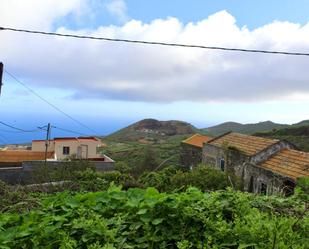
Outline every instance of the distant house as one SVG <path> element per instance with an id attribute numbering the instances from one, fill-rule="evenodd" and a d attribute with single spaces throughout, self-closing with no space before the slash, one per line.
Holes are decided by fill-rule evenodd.
<path id="1" fill-rule="evenodd" d="M 102 155 L 101 149 L 106 146 L 105 144 L 95 137 L 64 137 L 60 138 L 55 138 L 49 141 L 48 146 L 48 151 L 54 152 L 55 160 L 63 160 L 68 158 L 75 159 L 101 160 L 105 159 L 105 155 Z M 46 150 L 45 144 L 45 140 L 32 140 L 32 151 L 42 152 Z"/>
<path id="2" fill-rule="evenodd" d="M 213 138 L 208 136 L 197 134 L 196 134 L 192 136 L 181 142 L 181 161 L 182 165 L 188 168 L 191 168 L 201 163 L 202 163 L 202 156 L 203 144 L 212 139 Z"/>
<path id="3" fill-rule="evenodd" d="M 11 150 L 9 149 L 0 151 L 0 180 L 13 184 L 28 183 L 31 173 L 42 166 L 46 156 L 48 167 L 61 167 L 69 162 L 65 159 L 72 160 L 88 160 L 92 162 L 96 170 L 102 171 L 113 170 L 114 168 L 114 161 L 110 158 L 102 153 L 102 147 L 107 146 L 98 139 L 94 137 L 67 137 L 63 138 L 58 138 L 48 141 L 47 152 L 45 155 L 46 145 L 46 140 L 33 140 L 31 150 Z"/>
<path id="4" fill-rule="evenodd" d="M 220 170 L 233 172 L 242 179 L 244 190 L 249 192 L 266 194 L 281 193 L 287 195 L 292 194 L 297 180 L 301 177 L 309 176 L 309 153 L 302 152 L 297 150 L 294 145 L 286 141 L 282 141 L 274 139 L 268 139 L 259 137 L 240 134 L 239 133 L 229 132 L 213 139 L 204 144 L 203 149 L 203 164 L 212 165 Z"/>

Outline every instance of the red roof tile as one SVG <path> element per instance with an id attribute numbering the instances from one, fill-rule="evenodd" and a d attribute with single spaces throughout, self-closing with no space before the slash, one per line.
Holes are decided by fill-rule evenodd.
<path id="1" fill-rule="evenodd" d="M 309 153 L 299 151 L 291 149 L 284 149 L 273 156 L 259 165 L 261 167 L 272 171 L 281 175 L 283 175 L 291 178 L 295 180 L 300 177 L 304 177 L 309 176 Z"/>
<path id="2" fill-rule="evenodd" d="M 275 144 L 279 142 L 279 140 L 274 139 L 270 139 L 253 136 L 247 135 L 242 134 L 233 132 L 230 132 L 215 138 L 209 141 L 208 143 L 219 147 L 225 147 L 223 146 L 233 147 L 241 151 L 245 154 L 249 156 L 252 156 L 262 151 L 270 146 Z"/>
<path id="3" fill-rule="evenodd" d="M 204 143 L 207 142 L 213 138 L 208 136 L 197 134 L 196 134 L 192 136 L 181 142 L 187 144 L 201 148 L 202 148 Z"/>

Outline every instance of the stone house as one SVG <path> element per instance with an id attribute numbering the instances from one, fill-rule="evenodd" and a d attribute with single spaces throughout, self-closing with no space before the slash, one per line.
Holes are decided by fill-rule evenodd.
<path id="1" fill-rule="evenodd" d="M 309 153 L 298 151 L 294 145 L 286 141 L 282 141 L 274 139 L 270 139 L 230 132 L 213 139 L 204 144 L 202 159 L 203 163 L 218 168 L 219 170 L 231 172 L 238 176 L 242 181 L 243 189 L 250 192 L 267 194 L 280 193 L 287 195 L 292 193 L 298 178 L 309 176 Z"/>
<path id="2" fill-rule="evenodd" d="M 203 144 L 212 139 L 213 138 L 208 136 L 197 134 L 194 135 L 181 142 L 181 153 L 180 157 L 181 159 L 181 163 L 184 167 L 192 169 L 195 166 L 202 163 L 202 156 Z"/>

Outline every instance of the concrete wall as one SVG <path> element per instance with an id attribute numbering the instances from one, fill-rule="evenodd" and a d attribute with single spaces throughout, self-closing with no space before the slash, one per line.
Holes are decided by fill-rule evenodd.
<path id="1" fill-rule="evenodd" d="M 21 167 L 10 167 L 8 168 L 1 168 L 0 171 L 0 180 L 12 185 L 23 184 L 27 184 L 27 178 L 28 180 L 31 178 L 31 174 L 28 172 L 23 171 L 23 168 Z"/>
<path id="2" fill-rule="evenodd" d="M 25 184 L 29 184 L 38 183 L 38 180 L 35 175 L 35 172 L 44 166 L 44 161 L 29 161 L 27 162 L 23 162 L 21 167 L 11 167 L 3 168 L 5 167 L 0 168 L 0 180 L 13 185 L 20 184 L 24 185 Z M 109 171 L 114 170 L 114 161 L 92 161 L 91 163 L 93 164 L 97 171 Z M 71 162 L 52 161 L 48 161 L 47 164 L 48 168 L 57 170 L 60 167 L 64 167 L 67 165 L 71 164 Z"/>
<path id="3" fill-rule="evenodd" d="M 43 141 L 32 141 L 32 145 L 31 150 L 33 151 L 44 152 L 45 150 L 45 141 L 41 140 Z M 49 143 L 48 150 L 50 152 L 54 151 L 54 141 L 50 141 Z"/>

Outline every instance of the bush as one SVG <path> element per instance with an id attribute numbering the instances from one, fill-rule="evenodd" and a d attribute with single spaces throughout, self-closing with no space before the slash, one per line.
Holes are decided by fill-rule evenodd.
<path id="1" fill-rule="evenodd" d="M 27 210 L 29 210 L 35 207 L 38 207 L 39 203 L 37 199 L 37 198 L 31 196 L 31 194 L 24 189 L 25 188 L 19 186 L 15 186 L 14 188 L 7 185 L 7 184 L 0 180 L 0 213 L 5 212 L 21 212 Z"/>
<path id="2" fill-rule="evenodd" d="M 186 188 L 190 186 L 196 187 L 204 191 L 210 191 L 224 189 L 228 187 L 233 187 L 237 189 L 239 188 L 239 182 L 237 177 L 229 175 L 229 174 L 207 166 L 201 165 L 188 172 L 178 171 L 171 179 L 171 188 Z"/>
<path id="3" fill-rule="evenodd" d="M 309 177 L 301 177 L 303 178 L 299 178 L 297 182 L 297 188 L 298 186 L 301 190 L 302 191 L 306 194 L 309 195 Z"/>
<path id="4" fill-rule="evenodd" d="M 79 189 L 85 191 L 99 191 L 106 190 L 110 185 L 112 183 L 123 186 L 124 188 L 140 186 L 131 175 L 127 174 L 122 174 L 121 172 L 117 171 L 97 172 L 89 169 L 85 171 L 76 172 L 76 182 L 79 186 Z"/>
<path id="5" fill-rule="evenodd" d="M 173 167 L 167 167 L 162 170 L 157 172 L 146 172 L 141 175 L 138 180 L 141 183 L 146 187 L 154 187 L 160 191 L 168 191 L 171 187 L 171 177 L 177 172 L 175 168 Z"/>
<path id="6" fill-rule="evenodd" d="M 62 193 L 44 200 L 39 210 L 26 214 L 0 214 L 0 248 L 7 248 L 125 248 L 179 248 L 183 249 L 194 248 L 257 248 L 266 249 L 273 248 L 288 249 L 292 248 L 303 249 L 307 248 L 309 241 L 307 232 L 309 224 L 308 214 L 300 220 L 292 215 L 278 215 L 262 211 L 252 206 L 253 199 L 263 205 L 259 200 L 261 197 L 246 193 L 227 191 L 220 191 L 209 193 L 204 193 L 194 188 L 189 188 L 186 192 L 168 194 L 159 192 L 153 188 L 122 191 L 119 187 L 112 186 L 107 191 L 94 193 L 80 194 L 73 196 L 68 193 Z M 304 210 L 304 201 L 297 204 Z M 278 205 L 283 200 L 278 197 Z"/>
<path id="7" fill-rule="evenodd" d="M 124 162 L 120 161 L 121 162 L 116 162 L 115 165 L 115 170 L 120 172 L 121 173 L 127 174 L 131 172 L 131 168 Z"/>
<path id="8" fill-rule="evenodd" d="M 54 166 L 53 165 L 49 165 L 45 166 L 44 164 L 40 165 L 33 173 L 34 182 L 38 183 L 42 183 L 60 181 L 69 181 L 74 180 L 75 174 L 75 172 L 84 171 L 88 169 L 90 169 L 94 170 L 94 166 L 92 162 L 84 160 L 76 160 L 72 161 L 64 161 Z"/>

